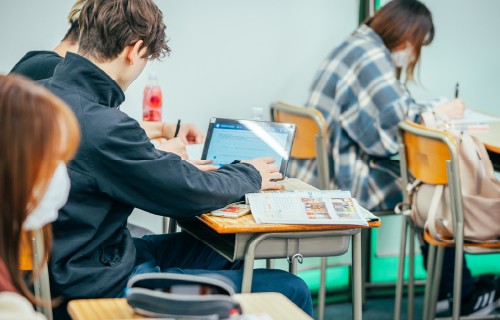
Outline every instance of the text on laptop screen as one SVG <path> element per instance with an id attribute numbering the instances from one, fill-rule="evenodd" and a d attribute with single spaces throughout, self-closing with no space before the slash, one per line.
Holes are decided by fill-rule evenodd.
<path id="1" fill-rule="evenodd" d="M 264 157 L 274 157 L 275 163 L 281 166 L 283 156 L 286 156 L 285 148 L 289 131 L 285 128 L 281 128 L 269 126 L 261 126 L 249 121 L 239 121 L 243 124 L 215 123 L 210 144 L 206 159 L 215 161 L 211 164 L 220 166 L 231 163 L 236 160 L 249 160 Z"/>

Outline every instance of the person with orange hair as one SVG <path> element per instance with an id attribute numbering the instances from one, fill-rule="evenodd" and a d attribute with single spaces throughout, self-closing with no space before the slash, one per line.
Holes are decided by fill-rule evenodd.
<path id="1" fill-rule="evenodd" d="M 24 275 L 20 268 L 21 239 L 26 233 L 43 228 L 46 252 L 50 254 L 52 239 L 50 224 L 58 218 L 58 210 L 67 202 L 70 186 L 66 164 L 75 154 L 79 141 L 79 125 L 72 111 L 64 102 L 46 89 L 19 76 L 0 76 L 0 155 L 0 230 L 0 319 L 17 319 L 40 320 L 46 318 L 42 315 L 34 312 L 31 303 L 38 303 L 26 285 Z"/>

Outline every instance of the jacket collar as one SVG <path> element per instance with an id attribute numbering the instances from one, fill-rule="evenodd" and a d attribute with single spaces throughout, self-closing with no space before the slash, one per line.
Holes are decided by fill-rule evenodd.
<path id="1" fill-rule="evenodd" d="M 114 108 L 118 107 L 125 101 L 125 96 L 122 90 L 117 83 L 102 70 L 89 60 L 77 54 L 68 52 L 63 60 L 57 66 L 54 72 L 53 79 L 61 81 L 75 87 L 93 97 L 94 97 L 97 103 Z"/>
<path id="2" fill-rule="evenodd" d="M 355 30 L 354 34 L 362 37 L 370 41 L 372 41 L 378 43 L 382 45 L 385 45 L 381 37 L 371 28 L 367 25 L 366 24 L 362 24 Z"/>

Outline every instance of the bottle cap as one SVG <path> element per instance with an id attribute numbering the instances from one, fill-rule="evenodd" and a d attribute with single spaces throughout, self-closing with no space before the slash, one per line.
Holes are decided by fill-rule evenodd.
<path id="1" fill-rule="evenodd" d="M 262 114 L 263 112 L 263 108 L 256 107 L 252 107 L 252 113 L 255 114 Z"/>
<path id="2" fill-rule="evenodd" d="M 150 72 L 149 75 L 149 80 L 157 80 L 158 76 L 157 72 Z"/>

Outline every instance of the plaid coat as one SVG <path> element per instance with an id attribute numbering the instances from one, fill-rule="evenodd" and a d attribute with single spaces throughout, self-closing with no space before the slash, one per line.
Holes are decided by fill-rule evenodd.
<path id="1" fill-rule="evenodd" d="M 397 79 L 394 65 L 389 52 L 379 35 L 366 25 L 362 25 L 327 57 L 320 67 L 311 88 L 305 107 L 318 109 L 325 117 L 329 138 L 328 147 L 331 181 L 331 188 L 349 190 L 362 206 L 369 210 L 381 210 L 393 208 L 398 202 L 402 201 L 399 163 L 389 159 L 398 152 L 397 137 L 397 126 L 399 122 L 407 119 L 416 122 L 420 122 L 420 114 L 427 110 L 429 106 L 416 103 L 405 88 Z M 292 159 L 289 168 L 289 174 L 317 186 L 317 174 L 315 160 L 304 160 Z"/>

